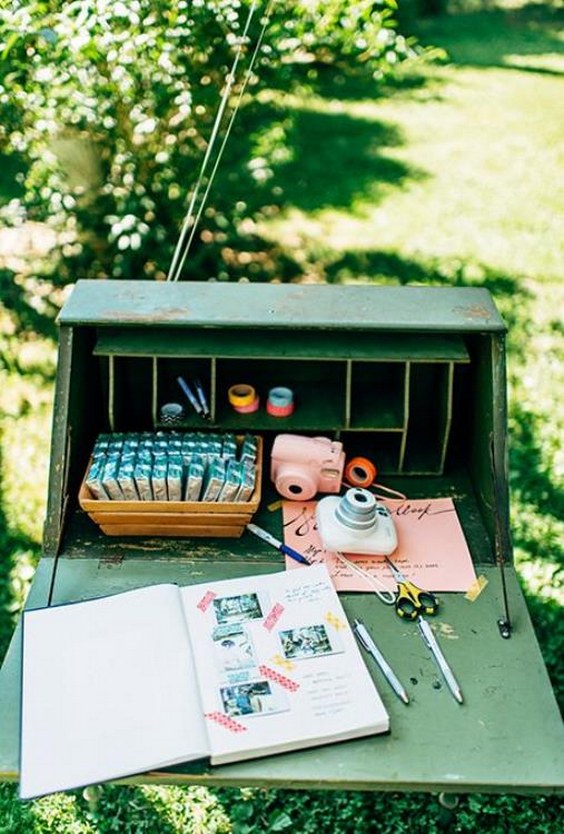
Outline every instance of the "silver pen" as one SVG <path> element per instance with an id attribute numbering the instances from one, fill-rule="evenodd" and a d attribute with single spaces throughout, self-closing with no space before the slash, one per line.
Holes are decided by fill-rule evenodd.
<path id="1" fill-rule="evenodd" d="M 177 377 L 177 381 L 182 390 L 192 406 L 198 415 L 203 415 L 203 409 L 200 403 L 196 398 L 191 390 L 189 386 L 183 378 L 182 376 Z"/>
<path id="2" fill-rule="evenodd" d="M 194 379 L 193 383 L 196 390 L 197 397 L 202 407 L 203 413 L 206 418 L 210 416 L 209 408 L 203 387 L 199 379 Z"/>
<path id="3" fill-rule="evenodd" d="M 409 703 L 407 692 L 374 642 L 363 623 L 356 618 L 353 623 L 353 630 L 359 641 L 365 650 L 373 657 L 376 662 L 394 691 L 405 704 Z"/>
<path id="4" fill-rule="evenodd" d="M 417 625 L 422 638 L 432 653 L 435 660 L 452 694 L 459 704 L 463 704 L 463 697 L 459 686 L 450 667 L 443 654 L 432 630 L 428 622 L 420 615 L 417 620 Z"/>

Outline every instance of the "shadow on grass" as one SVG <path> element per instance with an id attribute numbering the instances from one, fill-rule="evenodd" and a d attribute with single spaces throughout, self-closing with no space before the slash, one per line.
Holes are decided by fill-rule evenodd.
<path id="1" fill-rule="evenodd" d="M 428 20 L 419 21 L 416 33 L 422 42 L 436 44 L 446 49 L 451 63 L 462 66 L 501 68 L 559 76 L 564 74 L 564 60 L 561 68 L 546 63 L 546 57 L 564 59 L 564 41 L 560 35 L 564 21 L 564 10 L 551 3 L 530 3 L 519 8 L 505 9 L 492 9 L 455 13 Z"/>
<path id="2" fill-rule="evenodd" d="M 422 56 L 417 60 L 422 61 L 422 65 L 415 61 L 398 67 L 396 74 L 384 79 L 378 80 L 373 79 L 366 73 L 342 72 L 326 66 L 314 67 L 308 71 L 314 73 L 314 83 L 310 85 L 313 94 L 329 101 L 349 102 L 354 101 L 372 101 L 389 98 L 389 96 L 416 93 L 430 85 L 429 76 L 422 71 L 422 66 L 431 59 Z M 433 90 L 436 91 L 437 79 L 433 78 Z"/>
<path id="3" fill-rule="evenodd" d="M 247 121 L 242 123 L 231 149 L 227 148 L 215 189 L 219 193 L 228 189 L 230 194 L 246 201 L 249 214 L 254 215 L 265 206 L 278 209 L 294 207 L 305 212 L 313 212 L 328 208 L 347 209 L 358 199 L 369 199 L 377 205 L 388 187 L 401 188 L 408 182 L 425 176 L 423 171 L 387 156 L 386 149 L 399 147 L 405 142 L 401 130 L 395 125 L 372 118 L 355 116 L 337 109 L 324 112 L 304 105 L 286 104 L 283 98 L 278 107 L 261 107 L 253 116 L 254 122 Z M 251 160 L 248 171 L 241 170 L 240 160 L 242 156 Z M 243 133 L 253 137 L 248 148 L 243 148 Z"/>
<path id="4" fill-rule="evenodd" d="M 562 649 L 564 645 L 564 612 L 561 606 L 555 601 L 543 600 L 523 587 L 523 591 L 537 638 L 541 647 L 543 656 L 561 713 L 564 718 L 564 666 L 562 662 Z"/>
<path id="5" fill-rule="evenodd" d="M 525 319 L 527 314 L 522 305 L 531 297 L 530 292 L 522 286 L 522 279 L 484 265 L 458 258 L 442 259 L 438 258 L 424 261 L 403 257 L 394 251 L 357 249 L 346 251 L 339 257 L 325 265 L 325 277 L 328 283 L 340 283 L 361 278 L 371 282 L 389 282 L 402 285 L 417 284 L 440 286 L 475 286 L 484 287 L 497 296 L 515 299 L 516 316 Z"/>
<path id="6" fill-rule="evenodd" d="M 303 254 L 299 249 L 286 248 L 257 234 L 253 223 L 276 216 L 281 211 L 294 209 L 314 215 L 318 211 L 330 209 L 354 211 L 355 204 L 362 202 L 377 205 L 394 189 L 400 189 L 427 176 L 424 170 L 407 164 L 387 154 L 387 150 L 404 145 L 404 136 L 397 126 L 380 120 L 346 113 L 337 107 L 322 113 L 323 100 L 315 98 L 312 106 L 281 97 L 277 104 L 262 105 L 251 113 L 246 113 L 234 130 L 214 184 L 214 208 L 208 208 L 207 218 L 214 217 L 220 232 L 203 233 L 204 241 L 196 239 L 190 254 L 190 280 L 202 280 L 213 276 L 233 280 L 243 277 L 256 281 L 297 279 L 304 274 Z M 241 216 L 233 218 L 233 206 L 242 205 Z M 243 166 L 240 160 L 251 160 Z"/>
<path id="7" fill-rule="evenodd" d="M 512 480 L 522 502 L 543 515 L 551 515 L 556 519 L 564 519 L 564 491 L 554 484 L 543 460 L 542 449 L 538 440 L 540 432 L 538 426 L 539 419 L 537 415 L 525 409 L 518 402 L 511 405 L 511 413 L 512 430 L 511 435 L 511 450 Z M 516 541 L 516 543 L 526 547 L 524 542 Z M 541 555 L 535 548 L 536 555 Z"/>

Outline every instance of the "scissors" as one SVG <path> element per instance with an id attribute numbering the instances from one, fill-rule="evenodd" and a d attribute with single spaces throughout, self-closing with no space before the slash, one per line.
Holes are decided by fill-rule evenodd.
<path id="1" fill-rule="evenodd" d="M 405 576 L 386 555 L 386 560 L 394 577 L 398 584 L 398 590 L 395 602 L 395 608 L 396 612 L 400 617 L 412 620 L 416 619 L 419 614 L 433 615 L 437 612 L 438 606 L 438 600 L 432 592 L 426 591 L 419 588 L 405 577 Z"/>

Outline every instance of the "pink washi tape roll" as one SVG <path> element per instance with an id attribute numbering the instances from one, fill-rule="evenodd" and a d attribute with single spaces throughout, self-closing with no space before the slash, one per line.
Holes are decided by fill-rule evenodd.
<path id="1" fill-rule="evenodd" d="M 257 395 L 254 400 L 250 404 L 241 406 L 233 406 L 234 410 L 238 412 L 238 413 L 247 414 L 255 412 L 259 409 L 260 403 L 260 399 Z"/>

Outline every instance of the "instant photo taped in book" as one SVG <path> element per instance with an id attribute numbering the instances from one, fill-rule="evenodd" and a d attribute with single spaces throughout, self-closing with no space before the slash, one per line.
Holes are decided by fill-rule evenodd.
<path id="1" fill-rule="evenodd" d="M 286 660 L 295 661 L 302 659 L 310 659 L 339 653 L 344 650 L 341 638 L 336 630 L 324 623 L 316 623 L 308 625 L 301 625 L 296 627 L 279 630 L 277 634 L 280 645 L 282 655 Z"/>
<path id="2" fill-rule="evenodd" d="M 264 619 L 270 608 L 268 594 L 256 592 L 250 592 L 229 596 L 218 596 L 213 599 L 212 605 L 217 627 L 256 621 Z"/>
<path id="3" fill-rule="evenodd" d="M 274 682 L 263 679 L 237 684 L 220 687 L 219 691 L 221 708 L 225 714 L 232 718 L 260 716 L 286 711 L 290 708 L 287 696 Z"/>
<path id="4" fill-rule="evenodd" d="M 215 627 L 211 633 L 217 669 L 222 677 L 232 680 L 233 675 L 258 666 L 258 660 L 249 630 L 242 623 L 234 623 Z"/>

